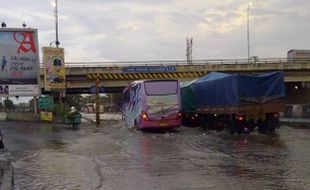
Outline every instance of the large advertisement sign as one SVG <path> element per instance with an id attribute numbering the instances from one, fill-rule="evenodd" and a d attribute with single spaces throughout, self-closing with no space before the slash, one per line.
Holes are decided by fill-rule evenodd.
<path id="1" fill-rule="evenodd" d="M 1 28 L 0 31 L 0 85 L 0 96 L 37 96 L 40 94 L 39 81 L 39 57 L 38 38 L 36 29 L 23 29 L 5 28 Z"/>
<path id="2" fill-rule="evenodd" d="M 50 90 L 65 89 L 65 73 L 64 54 L 64 50 L 65 49 L 61 48 L 43 47 L 43 58 L 44 72 L 44 76 L 45 90 Z"/>

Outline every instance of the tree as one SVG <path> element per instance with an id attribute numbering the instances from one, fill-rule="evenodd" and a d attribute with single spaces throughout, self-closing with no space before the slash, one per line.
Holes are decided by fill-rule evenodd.
<path id="1" fill-rule="evenodd" d="M 13 101 L 12 101 L 9 99 L 5 99 L 4 102 L 4 107 L 9 110 L 14 108 L 14 104 Z"/>
<path id="2" fill-rule="evenodd" d="M 83 100 L 84 98 L 79 94 L 75 95 L 67 95 L 65 99 L 65 104 L 69 105 L 70 107 L 73 106 L 78 110 L 80 110 L 83 105 Z"/>

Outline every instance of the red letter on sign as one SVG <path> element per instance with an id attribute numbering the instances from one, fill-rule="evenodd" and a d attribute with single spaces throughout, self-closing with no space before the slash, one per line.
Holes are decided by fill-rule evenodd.
<path id="1" fill-rule="evenodd" d="M 29 51 L 33 51 L 31 52 L 36 53 L 36 49 L 34 43 L 33 34 L 30 32 L 15 32 L 14 34 L 14 38 L 16 42 L 20 44 L 17 51 L 19 53 L 23 52 L 26 53 Z"/>

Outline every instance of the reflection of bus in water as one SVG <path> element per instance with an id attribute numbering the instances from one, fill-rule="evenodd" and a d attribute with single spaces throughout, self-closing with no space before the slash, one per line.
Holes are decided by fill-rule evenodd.
<path id="1" fill-rule="evenodd" d="M 180 88 L 178 80 L 147 80 L 145 81 L 136 81 L 132 83 L 124 89 L 123 94 L 122 111 L 123 115 L 123 119 L 128 127 L 137 127 L 138 129 L 149 128 L 166 128 L 179 127 L 181 124 Z"/>

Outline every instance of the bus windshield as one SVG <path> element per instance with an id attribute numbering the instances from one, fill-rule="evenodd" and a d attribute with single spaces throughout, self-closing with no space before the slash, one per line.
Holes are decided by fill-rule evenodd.
<path id="1" fill-rule="evenodd" d="M 149 81 L 145 82 L 145 90 L 147 95 L 168 95 L 177 94 L 178 92 L 178 81 Z"/>

